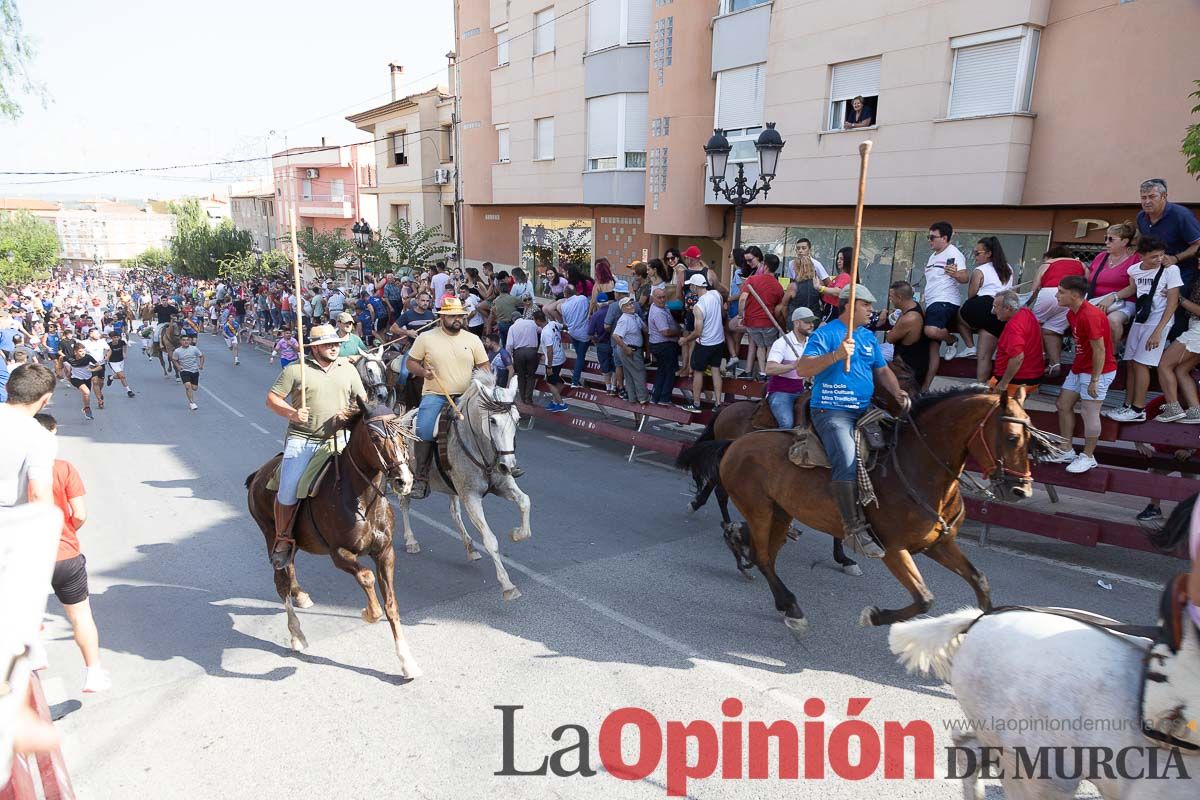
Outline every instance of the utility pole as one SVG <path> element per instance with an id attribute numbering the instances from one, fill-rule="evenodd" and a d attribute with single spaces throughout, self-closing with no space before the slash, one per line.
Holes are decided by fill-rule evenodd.
<path id="1" fill-rule="evenodd" d="M 450 88 L 454 93 L 454 107 L 452 125 L 455 166 L 454 175 L 454 192 L 456 255 L 458 267 L 465 270 L 463 232 L 464 228 L 463 211 L 464 207 L 462 185 L 462 158 L 461 135 L 462 126 L 461 113 L 461 70 L 456 51 L 447 54 L 453 64 L 454 85 Z M 459 2 L 455 0 L 455 30 L 457 35 Z"/>

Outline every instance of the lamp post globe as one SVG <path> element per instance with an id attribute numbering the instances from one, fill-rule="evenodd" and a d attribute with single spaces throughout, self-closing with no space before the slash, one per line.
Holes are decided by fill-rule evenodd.
<path id="1" fill-rule="evenodd" d="M 785 143 L 779 133 L 775 128 L 775 123 L 769 121 L 754 145 L 758 151 L 760 166 L 760 176 L 768 181 L 776 176 L 779 159 Z"/>
<path id="2" fill-rule="evenodd" d="M 732 149 L 722 129 L 714 129 L 714 133 L 704 147 L 709 162 L 710 176 L 714 183 L 719 179 L 723 179 L 728 165 L 729 156 Z"/>

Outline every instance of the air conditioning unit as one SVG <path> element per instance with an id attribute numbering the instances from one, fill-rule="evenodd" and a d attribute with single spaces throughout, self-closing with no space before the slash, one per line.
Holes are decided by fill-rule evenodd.
<path id="1" fill-rule="evenodd" d="M 317 179 L 319 176 L 319 170 L 315 168 L 310 168 L 305 170 L 305 177 L 308 179 Z"/>
<path id="2" fill-rule="evenodd" d="M 451 169 L 436 169 L 434 173 L 434 183 L 437 185 L 445 185 L 450 183 L 451 177 Z"/>

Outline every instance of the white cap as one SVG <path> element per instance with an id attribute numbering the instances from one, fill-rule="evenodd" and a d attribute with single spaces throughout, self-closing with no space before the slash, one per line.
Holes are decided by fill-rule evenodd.
<path id="1" fill-rule="evenodd" d="M 686 285 L 709 288 L 709 284 L 704 275 L 697 273 L 688 278 Z"/>

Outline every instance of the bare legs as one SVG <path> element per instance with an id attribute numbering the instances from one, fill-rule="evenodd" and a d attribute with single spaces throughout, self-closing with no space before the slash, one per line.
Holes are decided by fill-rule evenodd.
<path id="1" fill-rule="evenodd" d="M 1100 413 L 1102 401 L 1083 400 L 1081 404 L 1081 415 L 1084 424 L 1085 444 L 1083 453 L 1093 458 L 1101 430 Z M 1062 390 L 1056 404 L 1059 420 L 1060 435 L 1069 440 L 1073 439 L 1075 426 L 1074 404 L 1080 400 L 1080 394 L 1067 390 Z"/>
<path id="2" fill-rule="evenodd" d="M 88 598 L 78 603 L 64 606 L 64 610 L 73 630 L 74 640 L 81 652 L 86 667 L 100 666 L 99 638 L 98 633 L 90 607 Z"/>
<path id="3" fill-rule="evenodd" d="M 1043 341 L 1046 354 L 1046 358 L 1047 368 L 1061 366 L 1063 343 L 1063 335 L 1043 329 Z"/>
<path id="4" fill-rule="evenodd" d="M 981 383 L 986 383 L 991 376 L 993 366 L 992 362 L 998 340 L 994 335 L 987 331 L 980 330 L 978 340 L 977 363 L 977 380 Z"/>
<path id="5" fill-rule="evenodd" d="M 1179 341 L 1171 344 L 1163 355 L 1157 370 L 1160 384 L 1162 388 L 1166 403 L 1180 403 L 1180 392 L 1186 396 L 1188 408 L 1200 404 L 1193 401 L 1197 395 L 1196 382 L 1190 378 L 1190 372 L 1200 361 L 1200 354 L 1191 353 Z"/>

